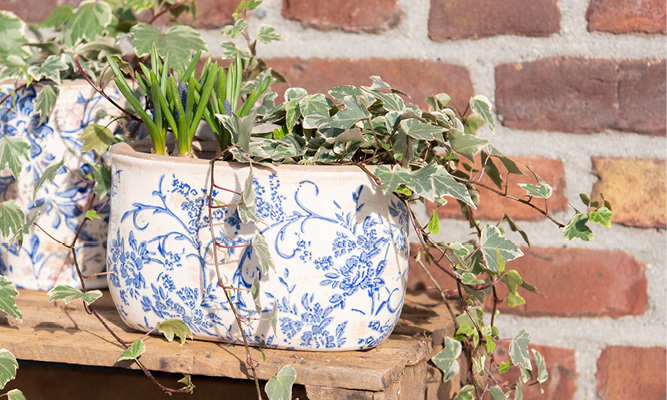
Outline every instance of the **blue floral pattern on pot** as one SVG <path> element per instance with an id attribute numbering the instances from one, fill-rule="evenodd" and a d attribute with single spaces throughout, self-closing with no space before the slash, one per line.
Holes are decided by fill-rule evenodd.
<path id="1" fill-rule="evenodd" d="M 221 279 L 230 289 L 231 300 L 244 321 L 244 333 L 253 343 L 270 347 L 317 350 L 348 350 L 374 347 L 389 335 L 397 322 L 404 300 L 408 264 L 408 209 L 396 197 L 383 195 L 361 170 L 347 170 L 342 176 L 334 169 L 318 174 L 293 166 L 286 169 L 282 167 L 254 168 L 253 188 L 257 199 L 257 213 L 263 223 L 242 225 L 235 207 L 212 208 L 213 230 L 217 242 L 225 248 L 226 255 L 220 263 Z M 242 339 L 224 292 L 219 286 L 212 256 L 213 246 L 208 210 L 208 162 L 188 160 L 185 165 L 168 166 L 171 159 L 165 157 L 133 158 L 126 144 L 122 152 L 112 149 L 113 182 L 107 263 L 111 294 L 124 321 L 136 330 L 151 331 L 161 320 L 180 317 L 190 326 L 196 338 L 241 343 Z M 248 169 L 222 165 L 215 168 L 217 184 L 238 192 L 248 174 Z M 260 231 L 269 245 L 276 268 L 263 275 L 250 242 L 255 231 Z M 217 188 L 212 195 L 217 205 L 238 203 L 238 195 Z M 260 281 L 260 308 L 256 305 L 251 292 L 255 279 Z"/>
<path id="2" fill-rule="evenodd" d="M 30 217 L 39 212 L 37 223 L 50 235 L 66 243 L 72 240 L 85 212 L 92 187 L 68 172 L 66 168 L 59 170 L 52 184 L 45 182 L 33 200 L 33 187 L 48 167 L 64 159 L 67 168 L 84 177 L 92 172 L 91 165 L 99 161 L 92 151 L 84 154 L 80 152 L 82 143 L 78 138 L 88 124 L 97 120 L 99 111 L 110 108 L 108 102 L 98 95 L 91 96 L 90 86 L 83 81 L 65 82 L 60 88 L 60 95 L 51 115 L 40 124 L 40 113 L 35 110 L 35 102 L 38 92 L 33 86 L 19 90 L 0 106 L 0 135 L 23 138 L 30 143 L 30 160 L 24 163 L 20 177 L 15 180 L 7 170 L 0 172 L 0 200 L 17 200 Z M 73 265 L 70 250 L 58 244 L 44 232 L 33 226 L 24 239 L 23 246 L 20 250 L 16 244 L 9 246 L 7 240 L 0 241 L 0 274 L 5 275 L 19 288 L 46 290 L 60 284 L 81 286 Z M 92 275 L 103 271 L 105 264 L 106 234 L 109 210 L 107 206 L 99 212 L 101 218 L 87 223 L 80 236 L 77 245 L 77 256 L 85 275 Z M 87 280 L 87 287 L 106 287 L 105 276 L 98 276 Z M 14 85 L 2 84 L 0 88 L 0 97 L 10 93 Z"/>

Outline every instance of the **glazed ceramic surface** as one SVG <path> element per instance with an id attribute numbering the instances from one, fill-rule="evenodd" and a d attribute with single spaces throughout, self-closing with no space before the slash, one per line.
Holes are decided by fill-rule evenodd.
<path id="1" fill-rule="evenodd" d="M 217 242 L 227 248 L 219 250 L 221 280 L 233 289 L 229 293 L 240 315 L 250 321 L 243 329 L 250 341 L 263 346 L 312 350 L 353 350 L 376 346 L 391 333 L 398 319 L 404 300 L 408 268 L 408 210 L 396 197 L 383 195 L 365 173 L 355 167 L 291 166 L 255 166 L 253 183 L 257 213 L 264 223 L 242 225 L 236 207 L 212 208 L 213 230 Z M 138 330 L 149 331 L 161 321 L 179 317 L 190 326 L 196 338 L 241 343 L 240 332 L 223 291 L 218 285 L 213 256 L 213 243 L 209 217 L 208 196 L 211 169 L 208 161 L 151 155 L 135 152 L 127 143 L 112 146 L 112 186 L 108 252 L 109 283 L 111 295 L 125 323 Z M 216 182 L 222 189 L 213 190 L 214 205 L 239 203 L 239 195 L 224 189 L 241 192 L 250 170 L 246 165 L 218 162 L 214 168 Z M 250 244 L 252 236 L 258 230 L 266 240 L 276 266 L 267 274 L 261 273 L 257 256 Z M 259 314 L 250 289 L 256 279 L 260 281 Z M 275 331 L 271 322 L 274 311 Z"/>
<path id="2" fill-rule="evenodd" d="M 30 144 L 30 160 L 23 162 L 22 171 L 18 179 L 14 179 L 8 170 L 0 171 L 0 201 L 16 199 L 31 218 L 35 213 L 41 214 L 36 222 L 53 237 L 67 243 L 71 242 L 84 215 L 92 188 L 62 167 L 52 183 L 45 183 L 33 200 L 34 185 L 48 167 L 64 159 L 65 165 L 83 178 L 92 172 L 91 165 L 97 161 L 94 152 L 80 153 L 82 142 L 78 140 L 85 127 L 96 120 L 97 113 L 103 109 L 111 110 L 111 105 L 99 95 L 92 95 L 90 86 L 84 81 L 69 81 L 60 86 L 60 95 L 51 116 L 40 125 L 40 114 L 35 109 L 35 100 L 39 90 L 32 87 L 20 90 L 0 106 L 0 135 L 25 138 Z M 59 284 L 81 287 L 74 268 L 70 250 L 58 244 L 45 233 L 33 226 L 24 238 L 23 247 L 19 250 L 17 245 L 8 246 L 8 242 L 0 238 L 0 274 L 7 276 L 17 287 L 38 290 L 47 290 Z M 90 275 L 104 271 L 108 212 L 107 208 L 99 212 L 101 219 L 87 222 L 77 244 L 77 257 L 84 274 Z M 98 276 L 87 281 L 87 287 L 96 288 L 106 287 L 106 277 Z M 0 98 L 13 90 L 13 83 L 0 84 Z"/>

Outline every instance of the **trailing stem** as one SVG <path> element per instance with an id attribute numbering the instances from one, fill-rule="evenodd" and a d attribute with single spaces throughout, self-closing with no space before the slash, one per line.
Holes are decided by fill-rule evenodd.
<path id="1" fill-rule="evenodd" d="M 228 291 L 235 289 L 224 284 L 219 268 L 218 247 L 222 248 L 245 247 L 248 246 L 225 246 L 217 242 L 215 235 L 213 220 L 213 192 L 215 187 L 229 192 L 236 193 L 235 191 L 221 188 L 220 186 L 215 184 L 215 172 L 214 167 L 219 158 L 215 157 L 210 161 L 210 182 L 208 194 L 208 212 L 210 232 L 213 244 L 213 257 L 216 273 L 218 285 L 222 288 L 229 306 L 234 315 L 238 327 L 242 337 L 244 346 L 246 353 L 246 357 L 245 364 L 250 368 L 259 400 L 262 400 L 262 393 L 256 371 L 256 363 L 253 359 L 250 353 L 250 345 L 244 331 L 241 323 L 242 317 L 239 315 Z M 221 207 L 230 207 L 230 205 L 225 205 Z"/>

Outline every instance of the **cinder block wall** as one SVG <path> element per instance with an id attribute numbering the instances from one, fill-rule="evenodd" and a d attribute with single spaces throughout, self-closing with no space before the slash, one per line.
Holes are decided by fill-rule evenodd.
<path id="1" fill-rule="evenodd" d="M 250 23 L 273 25 L 288 41 L 258 46 L 260 55 L 289 79 L 290 83 L 316 93 L 341 84 L 367 84 L 369 75 L 378 75 L 395 87 L 408 91 L 419 105 L 427 95 L 447 91 L 462 110 L 473 93 L 486 95 L 494 102 L 499 126 L 492 138 L 500 150 L 531 166 L 556 188 L 549 208 L 561 222 L 568 218 L 568 202 L 579 204 L 578 193 L 604 193 L 614 206 L 614 229 L 594 229 L 595 243 L 565 242 L 554 225 L 539 219 L 536 213 L 499 200 L 479 210 L 479 216 L 495 221 L 509 210 L 531 237 L 532 248 L 523 248 L 527 256 L 510 264 L 547 296 L 525 295 L 528 305 L 514 309 L 501 307 L 500 327 L 508 336 L 525 326 L 549 365 L 551 378 L 545 388 L 548 399 L 665 399 L 666 282 L 667 238 L 666 171 L 665 0 L 358 0 L 266 0 Z M 215 55 L 221 54 L 219 28 L 231 19 L 237 0 L 198 0 L 198 25 Z M 0 0 L 0 9 L 9 9 L 29 20 L 43 19 L 51 8 L 74 0 Z M 455 217 L 455 208 L 448 205 L 436 211 L 447 220 L 440 238 L 450 241 L 467 239 L 467 223 Z M 414 289 L 431 286 L 417 268 L 411 270 L 410 284 Z M 441 276 L 444 286 L 453 286 Z"/>

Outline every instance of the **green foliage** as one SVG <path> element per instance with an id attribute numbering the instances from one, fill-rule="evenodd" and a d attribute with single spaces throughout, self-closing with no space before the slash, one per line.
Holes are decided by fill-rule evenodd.
<path id="1" fill-rule="evenodd" d="M 87 305 L 91 304 L 102 296 L 102 292 L 99 290 L 90 290 L 84 293 L 80 290 L 70 286 L 64 285 L 59 285 L 48 291 L 49 303 L 58 300 L 63 300 L 66 304 L 70 304 L 71 301 L 79 299 L 84 301 Z"/>
<path id="2" fill-rule="evenodd" d="M 190 60 L 193 52 L 204 51 L 208 51 L 208 47 L 197 31 L 191 27 L 184 25 L 177 25 L 169 28 L 163 32 L 154 26 L 146 23 L 139 23 L 130 29 L 133 38 L 132 43 L 137 56 L 145 56 L 151 54 L 152 48 L 155 47 L 158 54 L 166 56 L 168 54 L 175 67 L 179 68 Z"/>
<path id="3" fill-rule="evenodd" d="M 62 32 L 65 45 L 73 46 L 83 40 L 92 41 L 103 35 L 107 27 L 111 22 L 113 17 L 111 7 L 106 2 L 84 1 L 78 7 L 66 21 Z"/>
<path id="4" fill-rule="evenodd" d="M 94 183 L 93 191 L 98 198 L 103 198 L 107 194 L 111 187 L 111 173 L 110 169 L 106 166 L 101 164 L 92 165 L 92 176 L 94 180 L 95 184 Z"/>
<path id="5" fill-rule="evenodd" d="M 18 363 L 16 359 L 12 353 L 6 349 L 2 348 L 0 351 L 0 389 L 4 389 L 5 385 L 16 377 L 16 373 L 19 367 Z"/>
<path id="6" fill-rule="evenodd" d="M 180 339 L 181 345 L 185 344 L 187 338 L 193 339 L 193 335 L 191 330 L 187 324 L 179 319 L 169 319 L 158 323 L 157 328 L 158 332 L 162 333 L 170 343 L 176 335 Z"/>
<path id="7" fill-rule="evenodd" d="M 8 400 L 26 400 L 26 398 L 22 392 L 18 389 L 13 389 L 8 392 L 7 393 Z"/>
<path id="8" fill-rule="evenodd" d="M 480 248 L 486 263 L 486 268 L 493 273 L 499 273 L 498 266 L 502 263 L 510 261 L 524 255 L 513 242 L 503 237 L 501 230 L 497 227 L 489 225 L 485 225 L 482 231 L 480 240 L 481 244 Z"/>
<path id="9" fill-rule="evenodd" d="M 445 348 L 442 350 L 432 358 L 433 363 L 440 369 L 444 372 L 443 382 L 447 382 L 459 372 L 459 365 L 457 360 L 460 355 L 463 347 L 459 341 L 446 337 L 445 340 Z"/>
<path id="10" fill-rule="evenodd" d="M 22 45 L 28 41 L 25 35 L 25 24 L 21 19 L 11 12 L 2 10 L 0 13 L 0 36 L 2 39 L 0 42 L 0 62 L 7 59 L 10 56 L 16 56 L 20 58 L 26 55 L 27 52 Z"/>
<path id="11" fill-rule="evenodd" d="M 137 360 L 145 351 L 145 342 L 141 339 L 136 339 L 128 348 L 123 351 L 117 360 L 117 362 L 125 360 Z"/>
<path id="12" fill-rule="evenodd" d="M 113 132 L 108 127 L 97 124 L 89 124 L 82 132 L 79 138 L 83 143 L 81 148 L 81 152 L 85 152 L 93 150 L 99 155 L 103 155 L 111 144 L 113 143 Z"/>
<path id="13" fill-rule="evenodd" d="M 64 163 L 64 159 L 61 159 L 61 161 L 55 164 L 53 164 L 46 168 L 40 177 L 36 182 L 34 186 L 33 194 L 33 198 L 36 198 L 38 192 L 42 185 L 46 182 L 48 182 L 52 184 L 59 170 L 63 167 Z"/>
<path id="14" fill-rule="evenodd" d="M 587 225 L 589 218 L 587 214 L 577 213 L 571 220 L 568 225 L 563 228 L 562 234 L 565 239 L 570 240 L 578 238 L 584 241 L 589 241 L 593 239 L 593 232 Z"/>
<path id="15" fill-rule="evenodd" d="M 530 335 L 525 328 L 522 328 L 514 337 L 511 341 L 509 347 L 509 354 L 513 364 L 517 365 L 526 370 L 532 370 L 529 352 Z"/>
<path id="16" fill-rule="evenodd" d="M 268 273 L 270 267 L 271 268 L 275 269 L 274 262 L 270 253 L 268 244 L 262 235 L 257 231 L 252 238 L 252 245 L 254 253 L 258 258 L 261 269 L 264 274 Z"/>
<path id="17" fill-rule="evenodd" d="M 0 309 L 4 312 L 9 316 L 21 322 L 23 317 L 18 307 L 14 298 L 19 295 L 19 293 L 10 281 L 4 276 L 0 276 Z"/>
<path id="18" fill-rule="evenodd" d="M 60 91 L 58 87 L 52 86 L 44 86 L 38 95 L 35 101 L 35 110 L 39 111 L 40 117 L 39 124 L 41 125 L 46 119 L 54 108 Z M 59 81 L 59 75 L 57 75 L 58 79 Z"/>
<path id="19" fill-rule="evenodd" d="M 13 200 L 8 200 L 0 203 L 0 232 L 4 238 L 9 238 L 11 233 L 16 234 L 21 230 L 25 222 L 25 215 L 19 203 Z"/>
<path id="20" fill-rule="evenodd" d="M 18 178 L 22 169 L 22 160 L 28 160 L 29 158 L 30 143 L 25 139 L 18 137 L 11 137 L 4 135 L 0 139 L 0 171 L 3 169 L 8 168 L 15 179 L 19 179 Z"/>
<path id="21" fill-rule="evenodd" d="M 275 377 L 271 378 L 267 383 L 265 387 L 265 391 L 269 399 L 270 400 L 292 400 L 292 387 L 296 379 L 296 371 L 291 365 L 287 365 L 282 367 Z"/>

